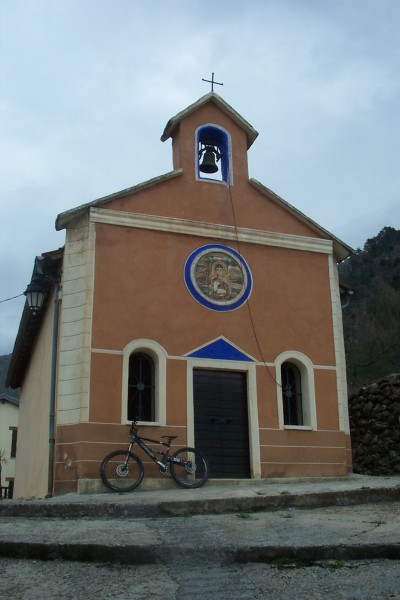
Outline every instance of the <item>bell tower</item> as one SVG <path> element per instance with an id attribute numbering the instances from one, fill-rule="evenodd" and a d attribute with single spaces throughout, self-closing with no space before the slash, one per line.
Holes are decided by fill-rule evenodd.
<path id="1" fill-rule="evenodd" d="M 196 182 L 211 183 L 221 183 L 231 186 L 240 180 L 248 182 L 247 152 L 258 135 L 257 131 L 217 94 L 212 91 L 204 96 L 169 120 L 161 137 L 162 142 L 172 137 L 173 159 L 174 169 L 183 169 L 185 176 L 193 177 Z"/>

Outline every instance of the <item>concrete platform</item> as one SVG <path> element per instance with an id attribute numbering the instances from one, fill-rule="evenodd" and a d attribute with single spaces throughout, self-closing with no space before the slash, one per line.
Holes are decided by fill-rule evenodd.
<path id="1" fill-rule="evenodd" d="M 81 496 L 74 494 L 42 500 L 4 500 L 0 502 L 0 557 L 54 559 L 131 563 L 164 563 L 180 558 L 197 560 L 205 557 L 223 562 L 271 561 L 280 558 L 312 561 L 323 559 L 400 558 L 400 477 L 369 477 L 353 475 L 345 479 L 333 480 L 307 480 L 247 482 L 241 485 L 211 481 L 199 490 L 185 490 L 178 487 L 160 490 L 137 490 L 129 494 L 105 494 Z"/>

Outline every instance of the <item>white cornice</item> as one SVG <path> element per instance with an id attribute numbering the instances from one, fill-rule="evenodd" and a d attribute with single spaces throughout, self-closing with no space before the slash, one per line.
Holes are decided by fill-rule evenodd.
<path id="1" fill-rule="evenodd" d="M 90 218 L 92 222 L 112 225 L 167 232 L 202 237 L 223 239 L 229 241 L 236 241 L 248 243 L 329 254 L 333 251 L 332 241 L 315 238 L 292 235 L 245 228 L 236 228 L 231 226 L 165 217 L 96 208 L 90 208 Z"/>

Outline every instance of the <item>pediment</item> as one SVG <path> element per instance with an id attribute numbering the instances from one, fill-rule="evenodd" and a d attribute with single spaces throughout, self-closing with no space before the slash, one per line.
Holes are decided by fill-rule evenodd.
<path id="1" fill-rule="evenodd" d="M 255 362 L 255 359 L 248 354 L 244 352 L 225 338 L 222 336 L 184 355 L 189 358 L 199 358 L 211 360 L 222 360 L 251 362 Z"/>

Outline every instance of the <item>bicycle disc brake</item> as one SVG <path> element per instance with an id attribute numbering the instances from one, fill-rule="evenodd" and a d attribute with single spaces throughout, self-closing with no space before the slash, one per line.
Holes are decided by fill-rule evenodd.
<path id="1" fill-rule="evenodd" d="M 190 474 L 191 474 L 195 473 L 196 469 L 196 464 L 195 462 L 188 461 L 185 465 L 185 470 Z"/>
<path id="2" fill-rule="evenodd" d="M 129 474 L 129 470 L 127 465 L 123 464 L 121 464 L 116 468 L 116 472 L 119 477 L 125 477 Z"/>

